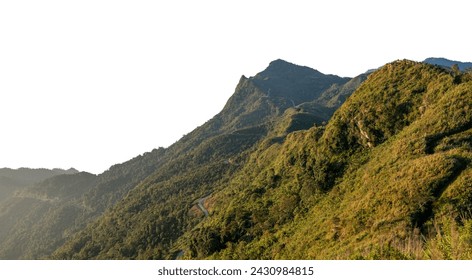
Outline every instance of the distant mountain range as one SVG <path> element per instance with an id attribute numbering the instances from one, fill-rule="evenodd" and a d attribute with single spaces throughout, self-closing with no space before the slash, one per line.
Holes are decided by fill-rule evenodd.
<path id="1" fill-rule="evenodd" d="M 0 203 L 0 258 L 5 259 L 362 259 L 452 259 L 470 258 L 472 250 L 472 179 L 472 74 L 467 72 L 458 74 L 443 67 L 447 65 L 399 60 L 353 78 L 343 78 L 277 59 L 254 77 L 242 77 L 222 111 L 168 148 L 160 148 L 115 166 L 99 175 L 76 171 L 47 178 L 15 192 Z"/>
<path id="2" fill-rule="evenodd" d="M 67 170 L 59 169 L 38 169 L 22 168 L 16 169 L 4 168 L 0 168 L 0 201 L 4 200 L 12 195 L 14 192 L 26 187 L 32 186 L 54 176 L 65 174 L 74 174 L 79 172 L 75 169 L 71 168 Z"/>
<path id="3" fill-rule="evenodd" d="M 463 71 L 468 70 L 472 70 L 472 62 L 463 62 L 451 60 L 449 60 L 445 58 L 435 58 L 431 57 L 433 58 L 428 58 L 424 60 L 424 62 L 429 64 L 441 66 L 450 68 L 454 65 L 458 65 L 459 70 Z"/>

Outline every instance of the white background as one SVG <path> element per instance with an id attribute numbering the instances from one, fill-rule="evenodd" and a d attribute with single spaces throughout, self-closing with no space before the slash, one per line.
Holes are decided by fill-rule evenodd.
<path id="1" fill-rule="evenodd" d="M 400 0 L 392 1 L 340 0 L 318 1 L 258 1 L 240 0 L 236 1 L 186 0 L 160 1 L 87 0 L 75 1 L 53 0 L 1 0 L 0 6 L 0 167 L 46 167 L 75 168 L 99 174 L 115 163 L 122 162 L 159 146 L 168 146 L 219 112 L 232 93 L 241 75 L 252 76 L 261 71 L 273 60 L 278 58 L 317 69 L 324 73 L 351 77 L 396 59 L 421 60 L 433 56 L 472 62 L 470 31 L 470 8 L 467 1 L 426 1 Z"/>
<path id="2" fill-rule="evenodd" d="M 242 279 L 249 280 L 253 279 L 288 280 L 329 280 L 333 279 L 364 280 L 392 279 L 396 280 L 413 279 L 443 280 L 448 279 L 468 279 L 472 272 L 472 261 L 334 261 L 4 261 L 0 263 L 1 274 L 9 279 L 37 279 L 60 280 L 104 279 L 125 280 L 133 279 L 146 280 L 167 280 L 171 279 L 178 280 L 221 280 Z M 214 267 L 221 269 L 240 269 L 249 273 L 239 276 L 158 276 L 158 270 L 164 267 L 168 269 L 178 268 L 187 269 L 195 269 L 202 268 L 210 270 Z M 314 276 L 285 276 L 281 275 L 275 276 L 251 276 L 251 267 L 310 267 L 314 268 Z"/>

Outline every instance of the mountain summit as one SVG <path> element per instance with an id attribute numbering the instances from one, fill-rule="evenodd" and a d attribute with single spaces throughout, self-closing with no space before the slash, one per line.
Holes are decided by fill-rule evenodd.
<path id="1" fill-rule="evenodd" d="M 326 75 L 318 71 L 305 66 L 299 66 L 279 59 L 270 63 L 266 69 L 255 76 L 252 79 L 255 84 L 270 95 L 275 96 L 288 98 L 297 105 L 303 102 L 311 101 L 319 97 L 323 91 L 325 91 L 334 84 L 340 85 L 344 84 L 350 80 L 350 78 L 343 78 L 333 75 Z"/>

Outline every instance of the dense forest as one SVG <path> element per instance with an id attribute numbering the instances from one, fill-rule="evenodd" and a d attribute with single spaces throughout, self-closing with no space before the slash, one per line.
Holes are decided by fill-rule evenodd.
<path id="1" fill-rule="evenodd" d="M 102 174 L 95 175 L 84 172 L 54 176 L 17 191 L 0 203 L 0 258 L 7 259 L 369 259 L 470 259 L 472 255 L 472 111 L 472 74 L 466 69 L 436 59 L 423 63 L 406 60 L 395 61 L 373 71 L 349 79 L 323 73 L 277 59 L 255 77 L 241 77 L 234 93 L 220 113 L 167 148 L 159 148 L 111 168 Z"/>

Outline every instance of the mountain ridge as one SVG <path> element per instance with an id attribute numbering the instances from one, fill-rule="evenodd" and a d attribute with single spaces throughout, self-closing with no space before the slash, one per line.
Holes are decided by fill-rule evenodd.
<path id="1" fill-rule="evenodd" d="M 58 168 L 51 169 L 41 168 L 24 168 L 13 169 L 9 168 L 0 168 L 0 201 L 4 200 L 10 197 L 14 192 L 36 184 L 46 179 L 50 178 L 54 176 L 65 174 L 74 174 L 80 172 L 73 168 L 66 170 Z"/>
<path id="2" fill-rule="evenodd" d="M 462 71 L 471 70 L 472 68 L 472 62 L 464 62 L 452 60 L 446 59 L 448 58 L 436 57 L 431 57 L 426 59 L 425 58 L 424 62 L 429 64 L 441 66 L 449 68 L 451 68 L 455 65 L 457 65 L 459 70 Z"/>

